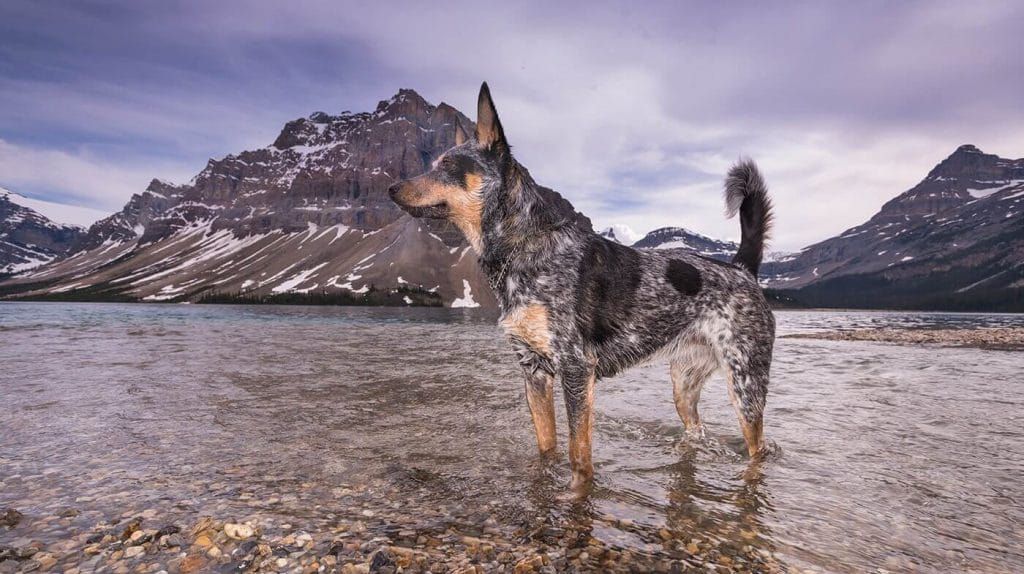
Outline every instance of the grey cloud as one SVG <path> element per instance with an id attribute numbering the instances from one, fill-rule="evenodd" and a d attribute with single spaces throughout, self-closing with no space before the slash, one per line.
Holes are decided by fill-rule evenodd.
<path id="1" fill-rule="evenodd" d="M 284 121 L 316 110 L 369 109 L 401 87 L 414 87 L 432 102 L 447 101 L 472 116 L 478 82 L 489 80 L 515 151 L 539 180 L 562 191 L 601 225 L 624 222 L 643 232 L 659 225 L 687 225 L 708 235 L 736 236 L 736 223 L 722 221 L 718 186 L 727 165 L 742 154 L 760 161 L 778 201 L 777 248 L 794 249 L 859 223 L 887 199 L 907 188 L 962 142 L 1006 155 L 1024 155 L 1024 109 L 1017 100 L 1023 90 L 1024 8 L 1013 2 L 714 3 L 552 3 L 482 5 L 477 3 L 218 2 L 67 4 L 13 1 L 0 6 L 0 109 L 0 134 L 10 145 L 53 150 L 125 168 L 118 181 L 134 181 L 147 167 L 202 166 L 207 157 L 268 144 Z M 83 194 L 51 185 L 36 188 L 69 198 Z"/>

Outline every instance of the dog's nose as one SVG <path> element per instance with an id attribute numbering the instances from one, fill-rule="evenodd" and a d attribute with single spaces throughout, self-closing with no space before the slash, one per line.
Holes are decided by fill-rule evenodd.
<path id="1" fill-rule="evenodd" d="M 401 186 L 400 182 L 392 185 L 388 189 L 388 194 L 391 199 L 394 200 Z"/>

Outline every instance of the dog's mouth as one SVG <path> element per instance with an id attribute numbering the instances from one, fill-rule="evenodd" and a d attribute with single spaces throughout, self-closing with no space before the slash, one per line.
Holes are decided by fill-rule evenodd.
<path id="1" fill-rule="evenodd" d="M 395 201 L 401 208 L 414 217 L 421 218 L 443 219 L 448 217 L 449 211 L 449 205 L 445 202 L 441 202 L 437 204 L 428 206 L 407 206 Z"/>

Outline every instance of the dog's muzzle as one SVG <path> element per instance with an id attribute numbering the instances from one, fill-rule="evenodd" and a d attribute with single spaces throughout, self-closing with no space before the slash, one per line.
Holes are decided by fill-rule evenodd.
<path id="1" fill-rule="evenodd" d="M 401 195 L 404 182 L 399 182 L 388 187 L 388 194 L 391 200 L 405 211 L 414 217 L 421 218 L 427 218 L 442 219 L 447 217 L 449 212 L 447 204 L 443 202 L 435 205 L 425 206 L 416 206 L 410 205 L 404 201 Z"/>

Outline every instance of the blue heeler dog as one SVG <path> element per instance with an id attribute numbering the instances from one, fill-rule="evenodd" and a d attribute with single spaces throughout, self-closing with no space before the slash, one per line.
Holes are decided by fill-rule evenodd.
<path id="1" fill-rule="evenodd" d="M 456 145 L 435 161 L 430 172 L 391 186 L 389 196 L 412 216 L 447 219 L 460 228 L 474 249 L 500 304 L 501 324 L 509 336 L 526 374 L 526 394 L 541 452 L 555 448 L 554 380 L 560 380 L 567 408 L 572 491 L 585 495 L 593 479 L 591 447 L 595 382 L 658 355 L 670 361 L 676 408 L 688 431 L 702 433 L 697 406 L 703 383 L 721 367 L 751 456 L 759 456 L 764 447 L 762 427 L 774 338 L 774 318 L 756 279 L 772 217 L 771 205 L 763 179 L 753 162 L 742 161 L 731 169 L 725 182 L 725 201 L 729 217 L 739 212 L 742 240 L 731 265 L 689 253 L 672 254 L 634 250 L 582 229 L 549 203 L 526 169 L 513 158 L 486 83 L 480 89 L 475 139 L 456 126 Z"/>

